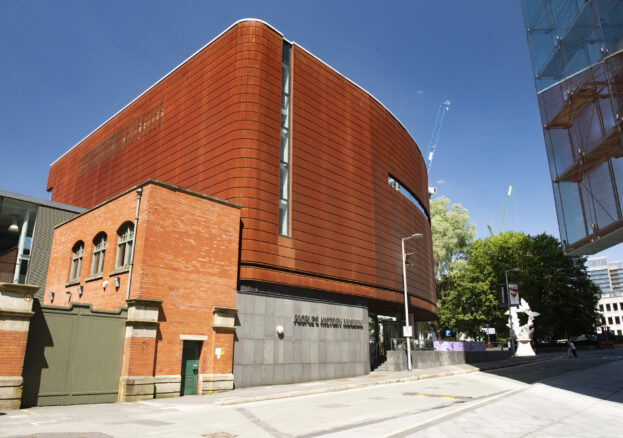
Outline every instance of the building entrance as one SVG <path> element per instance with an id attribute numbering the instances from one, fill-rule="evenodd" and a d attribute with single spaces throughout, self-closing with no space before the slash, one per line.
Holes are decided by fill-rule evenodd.
<path id="1" fill-rule="evenodd" d="M 181 390 L 180 395 L 196 395 L 198 388 L 198 377 L 199 361 L 202 342 L 200 341 L 184 341 L 183 346 L 182 366 L 181 375 Z"/>

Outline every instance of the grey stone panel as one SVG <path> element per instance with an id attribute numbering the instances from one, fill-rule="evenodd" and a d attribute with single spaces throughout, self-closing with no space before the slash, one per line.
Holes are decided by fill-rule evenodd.
<path id="1" fill-rule="evenodd" d="M 265 341 L 260 339 L 258 341 L 257 339 L 253 341 L 253 359 L 252 363 L 255 365 L 262 365 L 264 360 L 264 345 Z"/>
<path id="2" fill-rule="evenodd" d="M 281 384 L 285 383 L 284 380 L 284 366 L 280 364 L 279 365 L 275 365 L 271 368 L 273 368 L 273 380 L 274 384 Z"/>
<path id="3" fill-rule="evenodd" d="M 319 343 L 312 340 L 311 342 L 310 340 L 310 358 L 309 362 L 312 364 L 318 364 L 319 360 Z"/>
<path id="4" fill-rule="evenodd" d="M 264 337 L 265 318 L 260 315 L 255 315 L 254 322 L 254 331 L 253 338 L 256 339 L 263 339 Z"/>
<path id="5" fill-rule="evenodd" d="M 295 376 L 294 374 L 295 368 L 294 364 L 289 363 L 291 364 L 288 364 L 284 365 L 284 383 L 288 384 L 289 383 L 293 383 L 299 380 L 295 380 Z"/>
<path id="6" fill-rule="evenodd" d="M 267 297 L 265 303 L 265 314 L 268 316 L 276 316 L 276 304 L 277 300 L 275 298 L 271 297 Z"/>
<path id="7" fill-rule="evenodd" d="M 314 381 L 315 380 L 319 380 L 320 378 L 320 364 L 316 363 L 311 363 L 310 366 L 310 380 Z"/>
<path id="8" fill-rule="evenodd" d="M 284 363 L 285 355 L 285 343 L 282 341 L 276 341 L 275 343 L 274 352 L 275 354 L 274 363 L 278 364 L 282 364 Z"/>
<path id="9" fill-rule="evenodd" d="M 274 358 L 275 354 L 274 350 L 275 348 L 275 344 L 273 341 L 267 340 L 265 341 L 264 342 L 264 357 L 263 364 L 266 365 L 272 365 L 274 362 Z"/>
<path id="10" fill-rule="evenodd" d="M 236 344 L 242 344 L 242 356 L 235 355 L 235 361 L 238 363 L 248 365 L 253 363 L 254 339 L 243 339 Z"/>
<path id="11" fill-rule="evenodd" d="M 431 351 L 417 350 L 412 352 L 412 364 L 414 368 L 429 368 L 441 366 L 467 363 L 484 362 L 495 360 L 501 360 L 510 356 L 510 352 L 506 351 L 491 351 L 471 352 L 449 351 Z M 407 359 L 406 352 L 402 351 L 390 351 L 387 355 L 387 363 L 389 371 L 399 371 L 407 369 Z"/>
<path id="12" fill-rule="evenodd" d="M 255 297 L 254 310 L 254 314 L 257 315 L 265 315 L 266 313 L 266 303 L 267 297 L 263 296 L 257 296 Z"/>
<path id="13" fill-rule="evenodd" d="M 302 368 L 302 380 L 305 381 L 310 381 L 311 379 L 311 364 L 307 363 L 303 363 Z"/>
<path id="14" fill-rule="evenodd" d="M 274 382 L 274 368 L 271 363 L 271 365 L 263 365 L 261 369 L 262 381 L 262 382 L 271 381 L 269 382 Z"/>
<path id="15" fill-rule="evenodd" d="M 293 343 L 293 352 L 292 363 L 297 364 L 303 363 L 302 362 L 302 347 L 303 341 L 297 340 L 296 339 Z"/>
<path id="16" fill-rule="evenodd" d="M 294 314 L 315 316 L 360 319 L 367 322 L 368 314 L 367 309 L 361 300 L 350 297 L 336 297 L 322 292 L 296 291 L 291 295 L 282 291 L 265 291 L 243 285 L 238 293 L 237 301 L 239 325 L 237 329 L 234 362 L 234 378 L 236 387 L 299 382 L 312 380 L 337 378 L 363 374 L 369 371 L 369 342 L 366 327 L 359 329 L 294 324 Z M 284 326 L 284 336 L 280 338 L 276 332 L 276 325 Z"/>

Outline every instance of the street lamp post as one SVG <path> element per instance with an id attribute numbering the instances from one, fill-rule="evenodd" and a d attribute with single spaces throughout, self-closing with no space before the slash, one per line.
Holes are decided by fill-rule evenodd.
<path id="1" fill-rule="evenodd" d="M 402 238 L 402 258 L 403 280 L 404 297 L 405 313 L 405 326 L 409 326 L 408 300 L 407 291 L 406 261 L 407 257 L 414 253 L 405 254 L 405 241 L 412 239 L 418 239 L 422 238 L 422 234 L 417 233 L 407 237 Z M 409 372 L 412 368 L 411 352 L 410 341 L 410 336 L 406 336 L 407 350 L 408 368 Z"/>
<path id="2" fill-rule="evenodd" d="M 513 342 L 511 336 L 513 332 L 512 321 L 511 309 L 510 294 L 508 278 L 508 272 L 517 272 L 522 269 L 518 267 L 514 267 L 505 271 L 505 280 L 507 296 L 508 309 L 509 319 L 509 337 L 511 353 L 513 356 L 514 354 Z"/>

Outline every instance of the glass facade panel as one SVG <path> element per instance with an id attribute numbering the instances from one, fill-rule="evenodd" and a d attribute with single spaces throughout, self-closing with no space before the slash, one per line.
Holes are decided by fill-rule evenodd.
<path id="1" fill-rule="evenodd" d="M 393 189 L 397 190 L 404 196 L 414 205 L 418 208 L 418 209 L 426 218 L 430 223 L 430 218 L 421 202 L 405 187 L 391 176 L 388 176 L 388 183 Z"/>
<path id="2" fill-rule="evenodd" d="M 589 210 L 592 218 L 591 227 L 594 223 L 597 228 L 603 228 L 615 222 L 620 219 L 617 210 L 617 206 L 612 183 L 611 182 L 610 167 L 608 162 L 601 165 L 597 168 L 585 179 L 584 190 L 586 194 L 587 201 L 592 208 Z"/>
<path id="3" fill-rule="evenodd" d="M 33 234 L 38 210 L 38 205 L 16 199 L 0 196 L 0 282 L 13 283 L 25 283 L 29 265 Z"/>
<path id="4" fill-rule="evenodd" d="M 289 211 L 288 204 L 286 201 L 281 200 L 279 206 L 279 234 L 284 235 L 288 235 L 288 226 L 289 220 L 288 215 Z"/>
<path id="5" fill-rule="evenodd" d="M 566 232 L 567 242 L 574 242 L 587 237 L 587 232 L 582 208 L 582 204 L 579 191 L 578 184 L 574 183 L 562 183 L 558 185 L 560 189 L 561 203 L 559 215 L 561 211 L 564 219 L 564 224 Z"/>
<path id="6" fill-rule="evenodd" d="M 287 202 L 289 195 L 289 178 L 288 167 L 286 163 L 281 163 L 280 178 L 280 199 Z"/>
<path id="7" fill-rule="evenodd" d="M 618 185 L 621 165 L 613 163 L 623 147 L 620 128 L 623 88 L 623 1 L 607 0 L 521 0 L 548 156 L 554 190 L 561 237 L 565 254 L 592 254 L 620 242 L 612 233 L 623 228 L 620 192 Z M 602 239 L 611 234 L 612 238 Z"/>
<path id="8" fill-rule="evenodd" d="M 279 234 L 288 236 L 290 234 L 289 225 L 289 220 L 290 162 L 291 147 L 290 142 L 291 92 L 291 45 L 284 41 L 282 52 L 282 79 L 281 134 L 280 159 L 280 183 L 279 222 Z"/>

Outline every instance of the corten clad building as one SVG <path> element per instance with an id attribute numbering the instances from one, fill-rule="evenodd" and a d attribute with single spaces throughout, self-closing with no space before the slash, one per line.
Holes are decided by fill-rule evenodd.
<path id="1" fill-rule="evenodd" d="M 409 242 L 409 307 L 417 322 L 436 318 L 436 313 L 426 167 L 418 147 L 402 124 L 373 96 L 265 23 L 255 20 L 238 21 L 99 127 L 50 166 L 48 185 L 52 200 L 89 209 L 146 180 L 152 178 L 242 206 L 237 287 L 234 291 L 237 312 L 233 372 L 236 385 L 241 386 L 363 374 L 368 371 L 368 313 L 401 314 L 403 303 L 401 239 L 419 232 L 424 239 Z M 181 254 L 179 263 L 188 263 L 193 254 Z M 157 244 L 167 246 L 166 238 Z"/>

